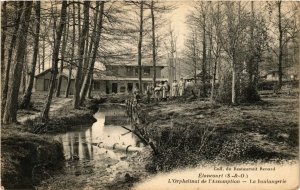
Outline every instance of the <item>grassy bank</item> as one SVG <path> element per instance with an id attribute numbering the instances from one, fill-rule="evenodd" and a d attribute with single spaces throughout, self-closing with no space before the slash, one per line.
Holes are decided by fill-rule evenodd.
<path id="1" fill-rule="evenodd" d="M 24 126 L 29 132 L 38 134 L 43 133 L 54 133 L 65 132 L 73 129 L 77 127 L 77 126 L 91 124 L 95 122 L 96 120 L 93 116 L 96 110 L 92 110 L 85 107 L 83 107 L 80 109 L 76 110 L 72 108 L 71 102 L 64 105 L 64 107 L 54 112 L 50 113 L 50 120 L 46 122 L 41 120 L 42 119 L 38 117 L 34 119 L 30 119 L 25 122 L 24 121 Z"/>
<path id="2" fill-rule="evenodd" d="M 59 163 L 63 160 L 63 156 L 62 145 L 45 135 L 37 135 L 30 133 L 26 132 L 22 132 L 22 126 L 11 125 L 7 126 L 2 126 L 1 137 L 1 176 L 2 184 L 5 188 L 10 189 L 16 189 L 33 188 L 33 185 L 38 184 L 42 180 L 50 177 L 52 172 L 58 167 L 59 167 Z"/>
<path id="3" fill-rule="evenodd" d="M 299 136 L 298 121 L 298 106 L 299 108 L 298 96 L 282 94 L 280 95 L 270 95 L 262 97 L 263 101 L 253 105 L 226 106 L 222 105 L 211 105 L 208 101 L 190 100 L 175 100 L 167 102 L 162 102 L 148 106 L 142 106 L 145 117 L 147 121 L 146 128 L 147 132 L 154 142 L 160 153 L 152 158 L 152 162 L 147 165 L 148 170 L 153 172 L 160 171 L 166 171 L 181 167 L 192 166 L 205 163 L 227 163 L 276 162 L 280 162 L 288 160 L 294 160 L 298 158 L 298 140 Z"/>
<path id="4" fill-rule="evenodd" d="M 54 109 L 50 110 L 50 119 L 48 122 L 44 122 L 38 117 L 31 119 L 27 119 L 37 114 L 42 110 L 45 94 L 33 94 L 33 103 L 30 110 L 19 110 L 18 114 L 18 118 L 26 118 L 25 121 L 21 124 L 2 125 L 1 132 L 1 175 L 2 185 L 6 188 L 11 189 L 22 188 L 32 188 L 43 180 L 50 178 L 57 168 L 59 168 L 64 158 L 62 145 L 58 142 L 53 140 L 53 138 L 50 134 L 67 131 L 82 125 L 90 124 L 94 122 L 93 113 L 97 111 L 97 106 L 93 105 L 100 102 L 98 101 L 88 101 L 86 105 L 77 111 L 72 108 L 72 102 L 62 98 L 55 98 L 52 105 Z"/>

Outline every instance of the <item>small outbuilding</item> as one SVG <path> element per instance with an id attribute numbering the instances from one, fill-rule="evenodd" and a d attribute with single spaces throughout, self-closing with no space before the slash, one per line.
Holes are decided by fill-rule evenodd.
<path id="1" fill-rule="evenodd" d="M 51 69 L 48 69 L 40 73 L 35 76 L 35 90 L 38 91 L 48 91 L 50 86 L 51 74 Z M 67 86 L 68 82 L 69 69 L 64 67 L 63 72 L 61 75 L 62 76 L 61 91 L 62 93 L 66 91 Z M 75 76 L 75 72 L 77 72 L 73 69 L 71 72 L 71 79 L 70 90 L 70 94 L 73 94 L 74 88 Z M 58 74 L 56 78 L 55 87 L 56 89 L 58 82 L 58 80 L 60 76 L 60 74 Z"/>

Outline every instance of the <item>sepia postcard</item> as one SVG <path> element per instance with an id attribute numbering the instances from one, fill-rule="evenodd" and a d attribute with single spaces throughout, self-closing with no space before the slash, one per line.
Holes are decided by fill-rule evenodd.
<path id="1" fill-rule="evenodd" d="M 299 9 L 299 1 L 177 1 L 171 0 L 121 1 L 46 0 L 42 1 L 1 1 L 1 189 L 72 190 L 154 190 L 272 190 L 288 190 L 299 189 Z"/>

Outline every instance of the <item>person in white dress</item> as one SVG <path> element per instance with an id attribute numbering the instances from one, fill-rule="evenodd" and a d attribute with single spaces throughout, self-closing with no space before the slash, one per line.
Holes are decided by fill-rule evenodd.
<path id="1" fill-rule="evenodd" d="M 181 78 L 178 85 L 179 91 L 179 96 L 183 96 L 185 87 L 185 84 L 183 78 Z"/>

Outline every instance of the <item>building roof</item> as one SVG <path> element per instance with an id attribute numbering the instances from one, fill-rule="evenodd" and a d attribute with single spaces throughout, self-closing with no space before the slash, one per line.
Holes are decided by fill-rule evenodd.
<path id="1" fill-rule="evenodd" d="M 42 72 L 34 76 L 36 77 L 36 78 L 44 75 L 50 72 L 51 72 L 51 68 L 50 68 L 46 70 L 45 70 Z M 69 68 L 65 67 L 64 69 L 63 67 L 63 71 L 62 75 L 66 77 L 68 77 L 69 73 Z M 75 69 L 72 69 L 71 75 L 71 79 L 75 79 L 76 71 Z"/>
<path id="2" fill-rule="evenodd" d="M 121 76 L 107 75 L 105 73 L 99 72 L 94 72 L 93 77 L 94 80 L 98 80 L 113 81 L 137 81 L 139 80 L 138 77 L 125 77 Z M 143 81 L 151 81 L 154 79 L 151 77 L 147 77 L 149 78 L 142 78 Z M 169 79 L 164 78 L 158 78 L 155 80 L 160 81 L 165 81 Z"/>
<path id="3" fill-rule="evenodd" d="M 131 77 L 113 76 L 109 76 L 105 74 L 105 73 L 98 70 L 93 72 L 93 80 L 99 80 L 122 81 L 136 81 L 139 79 L 136 77 Z M 52 69 L 48 69 L 40 73 L 35 76 L 36 78 L 44 75 L 52 71 L 50 70 Z M 69 69 L 64 67 L 62 75 L 66 77 L 68 77 L 69 73 Z M 75 79 L 76 74 L 76 70 L 72 68 L 71 79 Z M 143 81 L 151 81 L 154 79 L 150 78 L 142 78 Z M 165 81 L 168 79 L 164 78 L 158 78 L 155 80 L 160 81 Z"/>
<path id="4" fill-rule="evenodd" d="M 129 63 L 112 63 L 108 65 L 105 66 L 127 66 L 138 67 L 138 64 L 134 63 L 135 64 Z M 166 64 L 158 63 L 157 62 L 156 67 L 167 67 L 167 66 Z M 140 66 L 144 67 L 142 66 L 146 66 L 149 67 L 147 66 L 153 67 L 152 63 L 142 63 L 142 65 Z"/>

